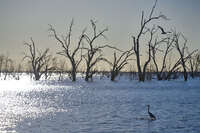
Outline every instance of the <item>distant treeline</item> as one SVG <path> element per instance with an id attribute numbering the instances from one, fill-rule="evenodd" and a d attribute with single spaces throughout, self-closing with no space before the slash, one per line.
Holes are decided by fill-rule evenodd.
<path id="1" fill-rule="evenodd" d="M 0 78 L 3 74 L 5 80 L 9 74 L 14 74 L 24 72 L 30 73 L 35 80 L 39 80 L 44 76 L 46 80 L 54 73 L 59 73 L 60 77 L 66 72 L 72 81 L 76 81 L 77 73 L 81 72 L 86 81 L 92 80 L 93 76 L 98 73 L 105 74 L 110 77 L 111 81 L 115 81 L 117 76 L 124 73 L 125 69 L 128 73 L 137 77 L 136 79 L 143 82 L 151 79 L 155 77 L 159 80 L 166 80 L 175 79 L 178 74 L 182 74 L 186 82 L 189 74 L 192 78 L 199 76 L 200 68 L 200 54 L 197 49 L 193 50 L 190 50 L 185 36 L 181 32 L 177 32 L 175 29 L 167 30 L 166 27 L 161 26 L 161 21 L 166 25 L 169 19 L 163 14 L 161 13 L 157 15 L 154 14 L 156 8 L 157 0 L 156 0 L 149 13 L 145 14 L 142 10 L 140 24 L 138 27 L 138 31 L 135 35 L 131 36 L 132 40 L 131 48 L 125 50 L 115 47 L 110 44 L 109 45 L 104 42 L 107 38 L 106 33 L 108 28 L 99 29 L 95 20 L 90 20 L 90 26 L 89 30 L 84 27 L 78 39 L 74 39 L 78 41 L 76 42 L 72 41 L 72 33 L 74 24 L 74 20 L 71 21 L 66 34 L 61 35 L 58 33 L 53 25 L 49 25 L 49 30 L 50 36 L 56 40 L 57 44 L 61 49 L 57 54 L 65 58 L 56 57 L 50 53 L 50 49 L 48 48 L 44 51 L 40 51 L 37 47 L 32 37 L 30 41 L 24 43 L 25 49 L 27 50 L 23 57 L 23 63 L 16 65 L 14 62 L 9 56 L 4 55 L 0 55 Z M 104 71 L 97 69 L 100 63 L 108 64 L 109 68 Z M 106 49 L 110 49 L 112 57 L 106 57 L 105 54 Z M 128 68 L 128 63 L 131 68 Z"/>
<path id="2" fill-rule="evenodd" d="M 25 77 L 29 76 L 30 80 L 35 80 L 34 73 L 29 71 L 13 72 L 9 71 L 7 72 L 1 72 L 0 75 L 0 80 L 20 80 L 24 78 Z M 68 71 L 63 71 L 62 73 L 59 71 L 54 71 L 50 72 L 49 72 L 41 77 L 40 79 L 45 80 L 56 80 L 61 81 L 70 79 L 71 80 L 72 80 L 70 74 L 72 72 Z M 129 72 L 128 71 L 124 72 L 120 72 L 115 80 L 121 81 L 120 80 L 120 79 L 133 80 L 139 80 L 138 77 L 138 72 L 133 71 Z M 97 71 L 91 79 L 90 77 L 90 81 L 94 81 L 96 79 L 101 79 L 99 80 L 105 79 L 109 79 L 112 81 L 111 71 Z M 165 76 L 168 75 L 168 72 L 163 72 L 165 73 L 162 80 L 166 80 L 171 81 L 169 80 L 183 79 L 184 75 L 184 72 L 172 72 L 170 76 L 170 77 Z M 148 81 L 154 80 L 158 80 L 156 72 L 147 72 L 146 75 L 147 75 L 145 80 Z M 200 79 L 200 72 L 194 72 L 196 73 L 188 72 L 189 78 L 194 79 Z M 84 78 L 85 76 L 85 72 L 78 71 L 80 72 L 77 72 L 79 79 Z"/>

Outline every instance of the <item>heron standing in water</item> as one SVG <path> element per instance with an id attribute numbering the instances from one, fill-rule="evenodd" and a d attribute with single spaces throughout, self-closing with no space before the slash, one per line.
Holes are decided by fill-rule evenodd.
<path id="1" fill-rule="evenodd" d="M 150 109 L 150 105 L 147 105 L 148 111 L 149 116 L 151 120 L 156 120 L 156 117 L 149 111 Z"/>

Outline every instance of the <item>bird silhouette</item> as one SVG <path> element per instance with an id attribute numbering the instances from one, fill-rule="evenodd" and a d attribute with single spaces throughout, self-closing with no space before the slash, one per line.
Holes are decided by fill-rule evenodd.
<path id="1" fill-rule="evenodd" d="M 169 32 L 165 32 L 163 28 L 160 26 L 157 27 L 161 30 L 161 34 L 167 34 L 172 32 L 167 31 Z"/>
<path id="2" fill-rule="evenodd" d="M 150 120 L 156 120 L 156 117 L 149 111 L 150 109 L 150 105 L 147 105 L 148 109 L 148 115 L 149 113 Z"/>

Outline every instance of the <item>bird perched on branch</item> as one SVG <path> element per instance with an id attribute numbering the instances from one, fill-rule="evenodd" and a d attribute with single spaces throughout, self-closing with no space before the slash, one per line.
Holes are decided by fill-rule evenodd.
<path id="1" fill-rule="evenodd" d="M 157 27 L 161 30 L 161 34 L 165 34 L 172 33 L 170 31 L 166 32 L 165 33 L 164 29 L 160 26 Z"/>

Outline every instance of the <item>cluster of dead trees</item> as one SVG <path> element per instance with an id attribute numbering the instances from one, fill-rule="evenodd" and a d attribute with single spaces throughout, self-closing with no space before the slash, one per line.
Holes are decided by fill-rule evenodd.
<path id="1" fill-rule="evenodd" d="M 184 80 L 187 81 L 188 77 L 187 68 L 186 64 L 188 60 L 190 60 L 192 56 L 197 50 L 195 50 L 191 52 L 189 52 L 187 44 L 187 40 L 183 34 L 174 30 L 169 31 L 165 31 L 164 28 L 158 25 L 156 27 L 155 22 L 161 19 L 165 20 L 169 20 L 166 16 L 162 14 L 156 15 L 154 17 L 154 12 L 156 7 L 157 1 L 158 0 L 156 0 L 150 12 L 149 16 L 145 17 L 144 12 L 142 12 L 141 23 L 139 32 L 136 36 L 132 36 L 133 40 L 134 52 L 136 56 L 136 59 L 138 74 L 139 81 L 145 81 L 146 75 L 146 71 L 148 66 L 151 62 L 153 60 L 158 80 L 166 79 L 170 79 L 172 73 L 179 71 L 177 70 L 182 70 L 184 74 Z M 144 60 L 144 65 L 142 65 L 141 60 L 141 45 L 145 45 L 144 44 L 141 39 L 142 37 L 144 38 L 148 38 L 148 40 L 146 44 L 147 48 L 147 58 L 145 62 Z M 170 64 L 174 62 L 172 61 L 169 62 L 169 66 L 167 66 L 166 60 L 168 56 L 173 49 L 177 50 L 178 56 L 177 61 L 175 61 L 175 64 Z M 163 56 L 158 62 L 157 58 L 158 56 Z M 159 62 L 162 61 L 160 69 L 158 63 Z M 148 25 L 152 25 L 151 27 Z"/>
<path id="2" fill-rule="evenodd" d="M 72 81 L 76 81 L 76 77 L 79 67 L 84 68 L 85 77 L 85 81 L 90 81 L 95 73 L 97 73 L 96 67 L 99 62 L 104 62 L 110 64 L 110 75 L 112 81 L 114 81 L 118 75 L 120 71 L 122 71 L 125 66 L 130 63 L 131 59 L 136 64 L 138 80 L 140 81 L 144 81 L 148 79 L 148 73 L 151 72 L 155 73 L 158 80 L 167 80 L 171 79 L 173 74 L 182 71 L 186 82 L 188 78 L 188 73 L 190 73 L 191 77 L 194 78 L 196 73 L 199 72 L 200 66 L 200 55 L 196 50 L 190 51 L 188 46 L 188 42 L 185 36 L 181 32 L 177 32 L 175 29 L 165 30 L 168 28 L 157 25 L 157 21 L 165 21 L 169 20 L 164 14 L 154 15 L 155 10 L 156 8 L 157 0 L 156 0 L 148 15 L 143 10 L 141 16 L 140 27 L 138 33 L 132 36 L 132 47 L 127 50 L 122 50 L 113 46 L 101 43 L 100 39 L 106 39 L 105 33 L 109 30 L 106 28 L 99 30 L 97 26 L 97 22 L 90 19 L 91 29 L 89 32 L 85 27 L 81 32 L 77 42 L 72 41 L 72 36 L 74 21 L 72 20 L 67 31 L 67 34 L 63 35 L 58 34 L 56 30 L 53 25 L 49 25 L 49 32 L 53 38 L 57 41 L 57 45 L 62 49 L 56 53 L 62 56 L 67 60 L 65 61 L 59 61 L 58 58 L 54 57 L 50 54 L 49 49 L 43 51 L 39 51 L 36 47 L 34 40 L 31 37 L 30 42 L 24 42 L 25 47 L 28 49 L 28 53 L 24 54 L 23 60 L 27 60 L 30 66 L 30 70 L 33 74 L 35 80 L 39 80 L 43 74 L 47 80 L 50 77 L 52 72 L 58 72 L 62 79 L 62 74 L 67 63 L 70 66 L 69 75 Z M 7 73 L 7 68 L 11 67 L 12 61 L 4 56 L 0 56 L 0 75 L 2 70 Z M 111 59 L 106 58 L 103 53 L 106 48 L 112 49 L 113 53 L 113 58 Z M 5 64 L 4 69 L 2 69 L 2 64 Z M 84 67 L 80 65 L 84 63 Z"/>
<path id="3" fill-rule="evenodd" d="M 21 64 L 16 65 L 13 59 L 10 58 L 8 54 L 4 55 L 2 53 L 0 56 L 0 79 L 6 80 L 8 76 L 10 76 L 15 79 L 18 80 L 20 76 L 20 71 L 21 73 L 22 68 Z"/>

